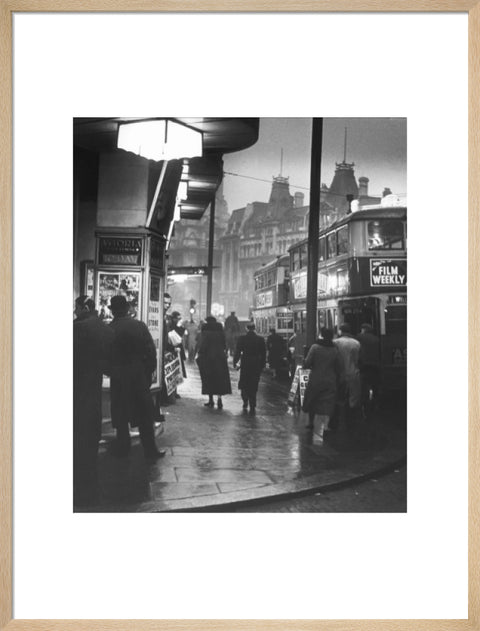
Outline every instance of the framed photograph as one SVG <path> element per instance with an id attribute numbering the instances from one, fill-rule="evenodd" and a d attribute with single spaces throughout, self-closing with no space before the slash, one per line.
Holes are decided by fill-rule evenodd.
<path id="1" fill-rule="evenodd" d="M 1 629 L 477 629 L 479 622 L 479 307 L 477 245 L 479 238 L 480 5 L 473 1 L 209 3 L 0 2 L 1 119 L 0 590 Z M 120 333 L 90 347 L 71 319 L 90 310 L 104 328 L 119 318 L 133 320 L 151 342 L 155 361 L 145 383 L 155 407 L 151 431 L 163 449 L 149 454 L 145 421 L 127 423 L 129 455 L 119 453 L 119 396 L 115 413 L 102 390 L 118 355 Z M 95 393 L 102 431 L 94 440 L 105 500 L 76 501 L 79 443 L 75 412 L 81 378 Z M 256 398 L 247 385 L 245 341 L 249 334 L 260 340 L 267 377 Z M 107 350 L 97 380 L 78 376 L 79 352 L 117 342 L 117 355 Z M 210 386 L 215 362 L 205 359 L 222 322 L 222 361 L 227 361 L 229 386 Z M 312 386 L 319 373 L 314 355 L 325 351 L 331 365 L 334 396 Z M 409 397 L 400 398 L 386 425 L 379 414 L 380 394 L 389 382 Z M 202 139 L 204 155 L 193 152 L 185 159 L 187 130 Z M 131 123 L 155 122 L 140 141 Z M 182 146 L 177 156 L 167 139 L 170 132 Z M 383 445 L 398 457 L 384 463 Z M 365 440 L 360 454 L 351 436 Z"/>

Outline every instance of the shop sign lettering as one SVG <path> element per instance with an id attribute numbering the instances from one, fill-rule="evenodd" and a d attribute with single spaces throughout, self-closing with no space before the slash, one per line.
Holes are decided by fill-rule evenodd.
<path id="1" fill-rule="evenodd" d="M 142 249 L 142 239 L 134 238 L 112 237 L 100 237 L 98 254 L 99 258 L 99 264 L 104 265 L 141 265 Z"/>
<path id="2" fill-rule="evenodd" d="M 407 286 L 407 263 L 406 259 L 370 259 L 370 283 L 371 287 L 392 287 Z"/>

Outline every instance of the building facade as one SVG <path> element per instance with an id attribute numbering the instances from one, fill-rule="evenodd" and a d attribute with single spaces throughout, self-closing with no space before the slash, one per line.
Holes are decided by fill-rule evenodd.
<path id="1" fill-rule="evenodd" d="M 220 286 L 218 298 L 226 313 L 234 310 L 241 319 L 249 319 L 252 305 L 254 287 L 253 278 L 254 272 L 273 259 L 287 252 L 290 246 L 305 238 L 308 232 L 309 208 L 304 201 L 304 194 L 300 192 L 290 193 L 289 178 L 280 176 L 273 178 L 269 202 L 251 202 L 243 208 L 234 210 L 230 216 L 224 233 L 220 240 L 221 262 Z M 352 201 L 357 200 L 360 205 L 378 203 L 380 198 L 370 196 L 368 192 L 368 178 L 360 177 L 357 184 L 354 171 L 354 164 L 344 161 L 336 164 L 336 170 L 330 187 L 322 185 L 320 199 L 320 229 L 328 226 L 349 212 Z"/>
<path id="2" fill-rule="evenodd" d="M 171 272 L 184 267 L 199 268 L 207 267 L 211 206 L 200 220 L 184 220 L 176 225 L 170 245 L 168 256 L 168 267 Z M 203 274 L 193 275 L 186 277 L 179 275 L 171 274 L 168 278 L 168 291 L 172 298 L 172 311 L 179 311 L 184 319 L 190 316 L 190 308 L 194 309 L 191 315 L 193 319 L 198 320 L 206 317 L 207 277 Z M 223 194 L 222 184 L 216 192 L 215 203 L 213 265 L 212 288 L 212 310 L 215 315 L 224 315 L 218 309 L 219 301 L 221 253 L 219 245 L 221 236 L 225 232 L 229 217 L 227 204 Z"/>

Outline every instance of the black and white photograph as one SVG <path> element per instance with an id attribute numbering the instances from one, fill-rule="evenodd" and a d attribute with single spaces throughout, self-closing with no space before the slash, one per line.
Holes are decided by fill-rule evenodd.
<path id="1" fill-rule="evenodd" d="M 407 498 L 407 117 L 367 118 L 100 118 L 73 118 L 73 512 L 346 513 L 406 513 Z"/>

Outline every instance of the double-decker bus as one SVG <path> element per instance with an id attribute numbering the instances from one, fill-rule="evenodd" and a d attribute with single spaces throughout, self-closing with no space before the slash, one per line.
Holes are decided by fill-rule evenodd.
<path id="1" fill-rule="evenodd" d="M 293 333 L 293 316 L 292 311 L 288 304 L 289 294 L 289 279 L 290 257 L 287 253 L 266 264 L 254 273 L 255 288 L 254 293 L 254 306 L 251 313 L 256 327 L 256 332 L 264 337 L 268 336 L 271 327 L 287 341 Z"/>
<path id="2" fill-rule="evenodd" d="M 406 387 L 407 331 L 407 246 L 406 242 L 407 206 L 386 206 L 378 205 L 364 207 L 340 219 L 319 233 L 319 252 L 317 302 L 317 332 L 325 326 L 337 332 L 342 323 L 350 324 L 353 336 L 358 334 L 362 323 L 369 323 L 380 340 L 383 381 L 386 389 L 402 389 Z M 291 284 L 290 299 L 293 312 L 295 339 L 295 360 L 297 364 L 303 360 L 306 340 L 307 248 L 307 239 L 289 248 Z"/>

